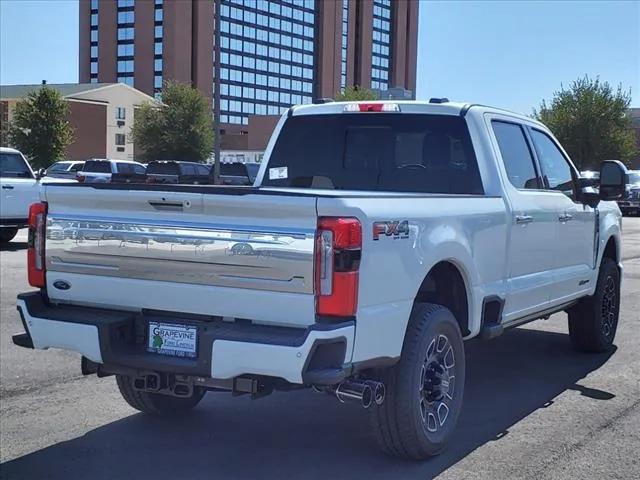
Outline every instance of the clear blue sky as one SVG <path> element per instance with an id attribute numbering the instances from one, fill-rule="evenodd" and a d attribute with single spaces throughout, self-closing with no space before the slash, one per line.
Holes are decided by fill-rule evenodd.
<path id="1" fill-rule="evenodd" d="M 549 98 L 556 89 L 585 74 L 597 75 L 615 85 L 619 84 L 632 89 L 633 105 L 640 106 L 640 1 L 469 1 L 423 1 L 420 6 L 418 76 L 417 96 L 421 99 L 437 96 L 445 96 L 451 99 L 496 105 L 528 114 L 544 98 Z M 74 82 L 78 81 L 78 5 L 76 0 L 0 0 L 0 80 L 1 84 L 38 83 L 44 78 L 51 83 Z"/>

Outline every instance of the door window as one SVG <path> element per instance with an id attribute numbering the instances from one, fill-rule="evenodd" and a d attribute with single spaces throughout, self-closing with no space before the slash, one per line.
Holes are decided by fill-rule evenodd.
<path id="1" fill-rule="evenodd" d="M 69 164 L 61 163 L 57 163 L 52 165 L 47 169 L 47 173 L 67 171 L 67 169 L 69 166 Z"/>
<path id="2" fill-rule="evenodd" d="M 498 121 L 493 121 L 492 126 L 510 183 L 515 187 L 519 189 L 537 189 L 541 188 L 531 152 L 521 126 L 513 123 Z"/>
<path id="3" fill-rule="evenodd" d="M 196 175 L 195 166 L 186 164 L 182 166 L 183 168 L 183 174 L 186 175 Z"/>
<path id="4" fill-rule="evenodd" d="M 99 161 L 88 161 L 84 164 L 82 172 L 99 173 L 111 173 L 111 163 L 108 161 L 103 161 L 97 160 Z"/>
<path id="5" fill-rule="evenodd" d="M 0 177 L 27 178 L 32 178 L 32 173 L 22 156 L 16 153 L 0 153 Z"/>
<path id="6" fill-rule="evenodd" d="M 540 164 L 547 188 L 565 193 L 568 197 L 573 197 L 573 181 L 572 170 L 567 160 L 559 149 L 549 136 L 540 131 L 532 129 L 531 134 L 535 150 Z"/>
<path id="7" fill-rule="evenodd" d="M 133 174 L 134 172 L 133 165 L 128 163 L 119 163 L 121 162 L 117 163 L 117 169 L 118 173 Z"/>

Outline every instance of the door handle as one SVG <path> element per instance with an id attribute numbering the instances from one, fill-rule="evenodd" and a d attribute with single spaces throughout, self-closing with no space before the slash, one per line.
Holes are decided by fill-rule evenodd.
<path id="1" fill-rule="evenodd" d="M 148 204 L 157 210 L 172 211 L 184 211 L 184 206 L 183 202 L 169 202 L 165 201 L 161 202 L 155 201 L 149 201 Z"/>
<path id="2" fill-rule="evenodd" d="M 558 217 L 560 222 L 565 222 L 569 221 L 574 217 L 570 214 L 565 214 L 567 213 L 563 214 Z"/>
<path id="3" fill-rule="evenodd" d="M 517 224 L 527 224 L 532 222 L 533 221 L 533 217 L 529 215 L 516 215 L 515 220 Z"/>
<path id="4" fill-rule="evenodd" d="M 9 190 L 14 189 L 14 186 L 10 185 L 4 185 L 3 184 L 2 189 L 5 189 Z"/>

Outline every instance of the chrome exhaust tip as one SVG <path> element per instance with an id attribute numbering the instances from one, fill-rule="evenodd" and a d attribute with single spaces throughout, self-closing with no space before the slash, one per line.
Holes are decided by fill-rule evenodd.
<path id="1" fill-rule="evenodd" d="M 373 391 L 370 385 L 365 382 L 348 381 L 344 381 L 337 386 L 335 390 L 336 397 L 342 404 L 348 401 L 360 403 L 363 408 L 367 409 L 372 405 L 373 399 Z"/>
<path id="2" fill-rule="evenodd" d="M 373 394 L 373 400 L 377 406 L 382 405 L 385 399 L 386 389 L 383 383 L 377 381 L 371 380 L 367 380 L 366 383 L 371 387 Z"/>

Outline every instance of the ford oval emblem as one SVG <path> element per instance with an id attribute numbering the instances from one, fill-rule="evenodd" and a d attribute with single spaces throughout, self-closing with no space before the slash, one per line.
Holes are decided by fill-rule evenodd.
<path id="1" fill-rule="evenodd" d="M 63 290 L 69 290 L 71 287 L 71 285 L 67 282 L 63 280 L 56 280 L 53 284 L 53 285 L 56 289 Z"/>

